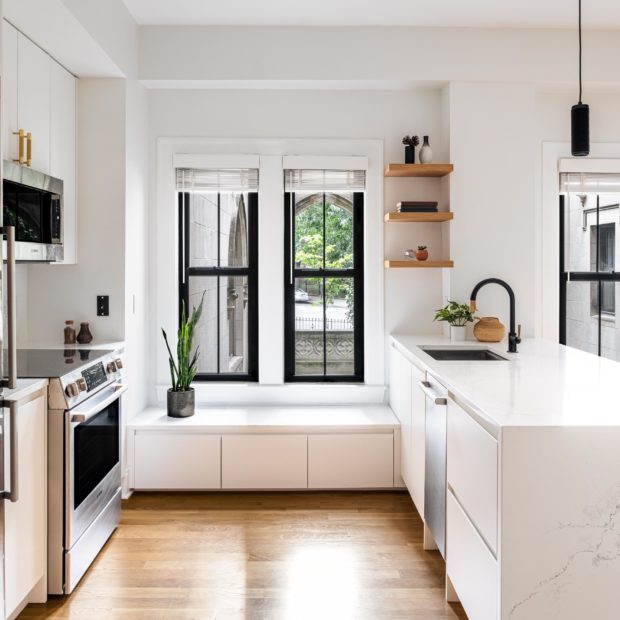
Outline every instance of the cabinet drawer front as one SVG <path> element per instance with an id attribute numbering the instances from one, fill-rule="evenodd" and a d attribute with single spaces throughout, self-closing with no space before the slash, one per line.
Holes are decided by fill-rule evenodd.
<path id="1" fill-rule="evenodd" d="M 298 489 L 307 487 L 307 435 L 276 435 L 256 434 L 254 435 L 226 435 L 222 437 L 222 487 L 226 489 Z"/>
<path id="2" fill-rule="evenodd" d="M 450 399 L 448 405 L 447 475 L 448 484 L 480 533 L 495 554 L 497 551 L 498 478 L 498 445 L 496 440 L 468 414 Z"/>
<path id="3" fill-rule="evenodd" d="M 317 489 L 338 488 L 384 488 L 393 487 L 393 450 L 394 438 L 393 434 L 351 434 L 311 435 L 308 439 L 308 487 Z"/>
<path id="4" fill-rule="evenodd" d="M 136 489 L 217 489 L 221 487 L 220 475 L 221 441 L 220 435 L 192 434 L 136 433 L 134 448 L 134 485 Z"/>
<path id="5" fill-rule="evenodd" d="M 448 491 L 447 498 L 447 573 L 470 620 L 498 620 L 498 595 L 498 564 L 452 494 Z"/>

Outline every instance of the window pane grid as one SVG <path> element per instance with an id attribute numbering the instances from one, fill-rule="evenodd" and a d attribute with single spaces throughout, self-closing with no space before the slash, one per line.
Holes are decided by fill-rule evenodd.
<path id="1" fill-rule="evenodd" d="M 179 200 L 181 220 L 180 299 L 189 310 L 198 304 L 204 295 L 203 314 L 196 327 L 196 344 L 200 352 L 196 380 L 257 380 L 257 227 L 256 223 L 257 195 L 252 193 L 226 192 L 211 194 L 179 192 Z"/>

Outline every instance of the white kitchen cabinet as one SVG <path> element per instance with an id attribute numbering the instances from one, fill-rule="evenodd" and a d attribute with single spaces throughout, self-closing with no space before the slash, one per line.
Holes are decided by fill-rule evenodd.
<path id="1" fill-rule="evenodd" d="M 411 467 L 411 485 L 409 489 L 411 496 L 420 515 L 423 519 L 424 513 L 425 455 L 425 409 L 426 405 L 425 396 L 420 387 L 420 383 L 426 380 L 426 373 L 413 365 L 412 370 L 411 423 L 411 455 L 410 459 Z"/>
<path id="2" fill-rule="evenodd" d="M 2 140 L 2 158 L 11 161 L 18 159 L 18 137 L 12 134 L 19 130 L 18 120 L 18 31 L 3 19 L 2 24 Z"/>
<path id="3" fill-rule="evenodd" d="M 77 246 L 76 241 L 77 231 L 76 194 L 76 81 L 75 77 L 55 61 L 51 60 L 50 119 L 50 174 L 63 180 L 63 202 L 64 264 L 73 264 L 77 262 Z"/>
<path id="4" fill-rule="evenodd" d="M 393 486 L 394 433 L 374 434 L 318 434 L 308 436 L 308 488 L 319 489 L 389 488 Z"/>
<path id="5" fill-rule="evenodd" d="M 446 544 L 447 554 L 446 558 L 448 575 L 470 620 L 497 620 L 499 616 L 499 575 L 498 564 L 452 493 L 447 492 L 447 521 Z"/>
<path id="6" fill-rule="evenodd" d="M 18 452 L 17 456 L 19 497 L 17 502 L 5 501 L 5 605 L 7 618 L 29 602 L 42 602 L 46 601 L 47 538 L 47 391 L 44 389 L 18 405 Z"/>
<path id="7" fill-rule="evenodd" d="M 307 436 L 290 434 L 253 434 L 251 435 L 223 435 L 222 440 L 222 487 L 228 489 L 298 489 L 307 487 Z"/>
<path id="8" fill-rule="evenodd" d="M 194 490 L 217 489 L 221 487 L 221 436 L 201 433 L 172 433 L 168 434 L 143 432 L 136 434 L 134 445 L 134 483 L 136 489 L 165 490 L 171 489 Z"/>
<path id="9" fill-rule="evenodd" d="M 22 34 L 18 32 L 18 78 L 17 82 L 18 92 L 18 126 L 32 135 L 32 159 L 31 168 L 49 174 L 50 170 L 50 94 L 51 60 L 49 55 Z"/>
<path id="10" fill-rule="evenodd" d="M 390 349 L 390 399 L 390 405 L 401 425 L 401 475 L 408 489 L 412 489 L 412 457 L 411 453 L 412 425 L 412 366 L 402 353 L 393 346 Z"/>

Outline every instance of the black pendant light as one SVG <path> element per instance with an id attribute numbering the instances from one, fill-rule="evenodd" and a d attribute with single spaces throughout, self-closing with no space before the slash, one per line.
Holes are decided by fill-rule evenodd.
<path id="1" fill-rule="evenodd" d="M 578 26 L 579 36 L 579 102 L 571 107 L 571 151 L 573 156 L 585 156 L 589 155 L 590 148 L 589 133 L 589 105 L 582 103 L 582 37 L 581 14 L 581 0 L 578 0 L 579 12 L 579 22 Z"/>

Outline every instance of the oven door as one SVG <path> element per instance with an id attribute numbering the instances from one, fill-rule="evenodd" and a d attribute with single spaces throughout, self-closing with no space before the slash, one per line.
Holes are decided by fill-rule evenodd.
<path id="1" fill-rule="evenodd" d="M 127 389 L 126 385 L 112 384 L 78 406 L 65 412 L 66 449 L 65 478 L 65 549 L 70 550 L 120 489 L 121 483 L 120 444 L 120 435 L 122 408 L 122 396 Z"/>

